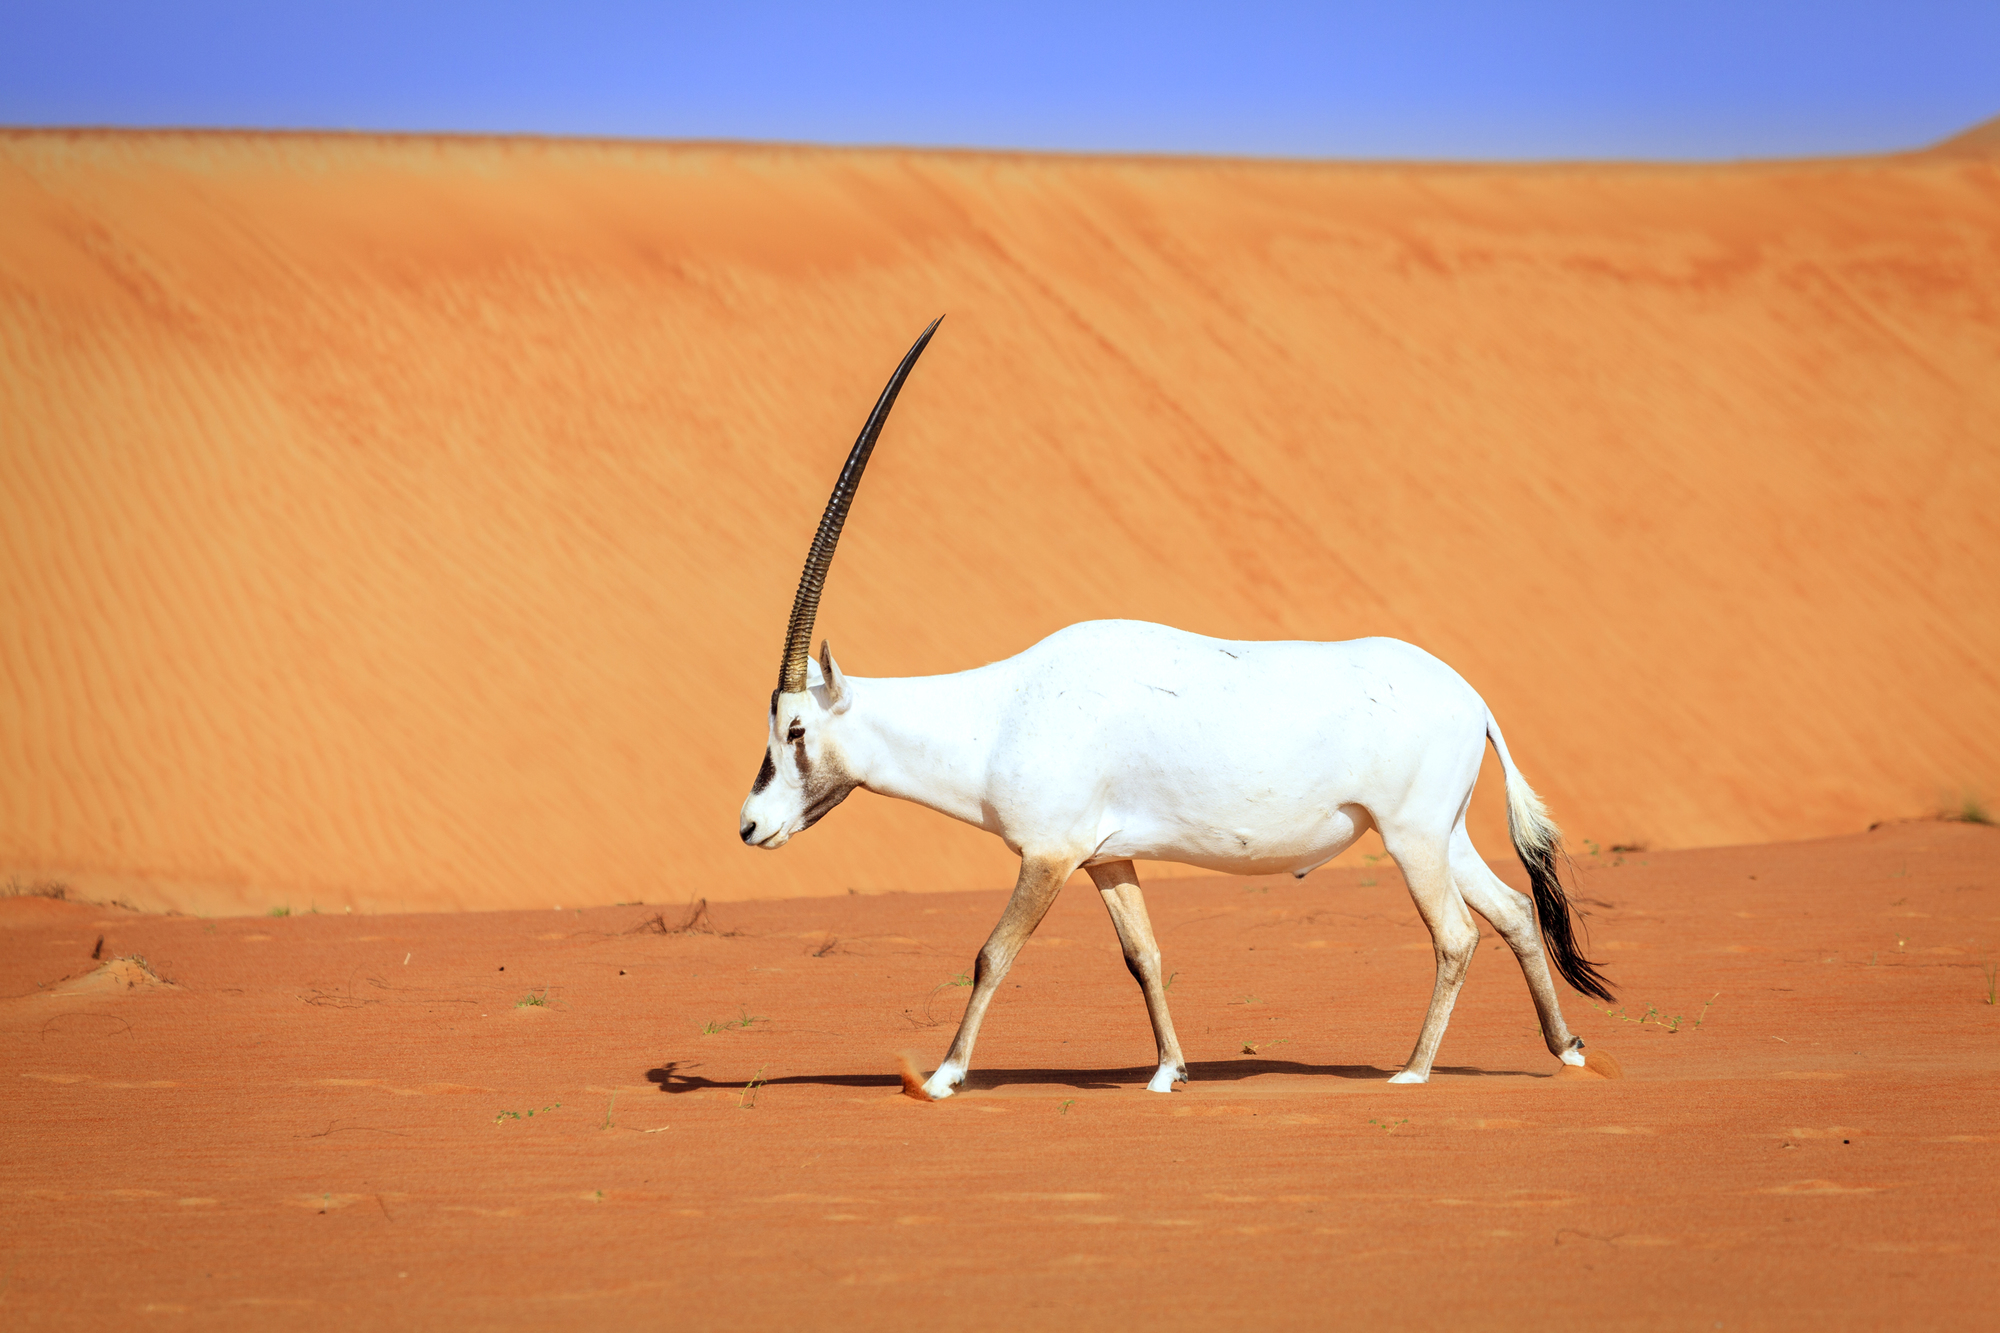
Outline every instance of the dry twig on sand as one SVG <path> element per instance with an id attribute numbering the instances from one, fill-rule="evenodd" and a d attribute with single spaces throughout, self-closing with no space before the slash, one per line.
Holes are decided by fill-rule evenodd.
<path id="1" fill-rule="evenodd" d="M 628 933 L 651 933 L 664 935 L 707 934 L 722 937 L 734 936 L 740 932 L 719 930 L 713 919 L 706 898 L 689 902 L 682 917 L 678 922 L 669 922 L 664 913 L 655 913 L 642 921 Z"/>

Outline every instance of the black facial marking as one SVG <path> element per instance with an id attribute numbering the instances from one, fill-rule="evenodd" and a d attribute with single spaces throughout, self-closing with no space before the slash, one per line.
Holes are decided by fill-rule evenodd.
<path id="1" fill-rule="evenodd" d="M 860 784 L 844 770 L 837 750 L 830 749 L 822 753 L 817 763 L 809 762 L 804 753 L 804 746 L 801 742 L 796 748 L 796 759 L 800 768 L 803 804 L 802 827 L 810 827 L 847 797 Z"/>
<path id="2" fill-rule="evenodd" d="M 768 748 L 765 753 L 759 770 L 752 788 L 752 795 L 763 792 L 775 777 L 775 767 Z"/>
<path id="3" fill-rule="evenodd" d="M 805 743 L 802 739 L 793 743 L 795 763 L 801 779 L 809 779 L 811 775 L 811 765 L 807 755 Z"/>
<path id="4" fill-rule="evenodd" d="M 770 716 L 775 717 L 779 695 L 779 691 L 774 689 L 771 695 L 770 708 L 769 710 Z"/>
<path id="5" fill-rule="evenodd" d="M 810 828 L 847 797 L 855 788 L 857 784 L 843 782 L 826 789 L 823 794 L 809 804 L 803 815 L 802 827 Z"/>

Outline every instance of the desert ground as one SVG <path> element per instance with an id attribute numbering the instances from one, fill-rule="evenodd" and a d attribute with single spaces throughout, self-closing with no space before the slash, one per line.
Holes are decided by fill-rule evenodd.
<path id="1" fill-rule="evenodd" d="M 1330 164 L 381 136 L 0 131 L 0 1323 L 10 1327 L 1073 1327 L 1113 1317 L 1166 1327 L 1989 1328 L 2000 1279 L 2000 829 L 2000 416 L 2000 129 L 1927 152 L 1872 159 L 1689 166 Z M 998 839 L 864 792 L 776 854 L 737 842 L 800 560 L 846 448 L 903 348 L 942 311 L 848 521 L 817 626 L 856 677 L 947 672 L 1002 658 L 1077 619 L 1130 616 L 1235 638 L 1406 637 L 1451 662 L 1482 694 L 1568 837 L 1586 946 L 1619 993 L 1609 1007 L 1563 992 L 1570 1024 L 1620 1077 L 1562 1070 L 1543 1047 L 1517 966 L 1485 939 L 1429 1085 L 1391 1088 L 1431 990 L 1431 946 L 1377 837 L 1300 882 L 1142 867 L 1194 1081 L 1154 1095 L 1145 1013 L 1088 882 L 1070 884 L 990 1014 L 967 1091 L 935 1105 L 903 1096 L 901 1069 L 941 1059 L 1014 866 Z M 1481 851 L 1518 886 L 1491 762 L 1469 815 Z"/>
<path id="2" fill-rule="evenodd" d="M 967 991 L 955 985 L 1000 906 L 997 892 L 907 894 L 507 912 L 198 920 L 19 897 L 0 902 L 0 1243 L 7 1257 L 0 1309 L 10 1327 L 976 1328 L 1075 1328 L 1124 1319 L 1164 1328 L 1989 1329 L 2000 1278 L 2000 1022 L 1991 969 L 2000 940 L 2000 829 L 1908 822 L 1847 838 L 1751 847 L 1586 856 L 1575 876 L 1594 951 L 1621 990 L 1616 1008 L 1567 1001 L 1572 1026 L 1625 1077 L 1557 1076 L 1511 956 L 1484 943 L 1429 1085 L 1392 1087 L 1432 984 L 1429 942 L 1394 871 L 1366 865 L 1307 878 L 1161 880 L 1150 894 L 1194 1081 L 1170 1095 L 1144 1091 L 1154 1058 L 1143 1007 L 1089 883 L 1071 885 L 1023 955 L 990 1017 L 966 1092 L 931 1105 L 901 1095 L 897 1055 L 936 1063 Z"/>

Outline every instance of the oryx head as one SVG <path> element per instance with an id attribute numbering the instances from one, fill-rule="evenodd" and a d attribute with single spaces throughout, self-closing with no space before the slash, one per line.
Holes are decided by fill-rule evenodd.
<path id="1" fill-rule="evenodd" d="M 819 600 L 841 530 L 873 448 L 907 376 L 937 328 L 941 315 L 915 341 L 889 380 L 846 461 L 809 550 L 791 614 L 778 686 L 772 693 L 765 754 L 750 793 L 741 807 L 738 830 L 745 844 L 775 849 L 828 813 L 858 785 L 843 764 L 835 723 L 852 705 L 853 694 L 823 643 L 818 684 L 808 682 L 810 640 Z"/>

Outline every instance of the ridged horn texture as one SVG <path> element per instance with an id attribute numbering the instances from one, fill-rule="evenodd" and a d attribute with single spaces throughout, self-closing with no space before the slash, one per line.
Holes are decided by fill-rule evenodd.
<path id="1" fill-rule="evenodd" d="M 781 665 L 780 692 L 793 693 L 805 691 L 810 643 L 820 597 L 842 528 L 875 444 L 905 380 L 941 322 L 942 314 L 921 333 L 888 381 L 844 465 L 809 550 L 793 606 Z"/>

